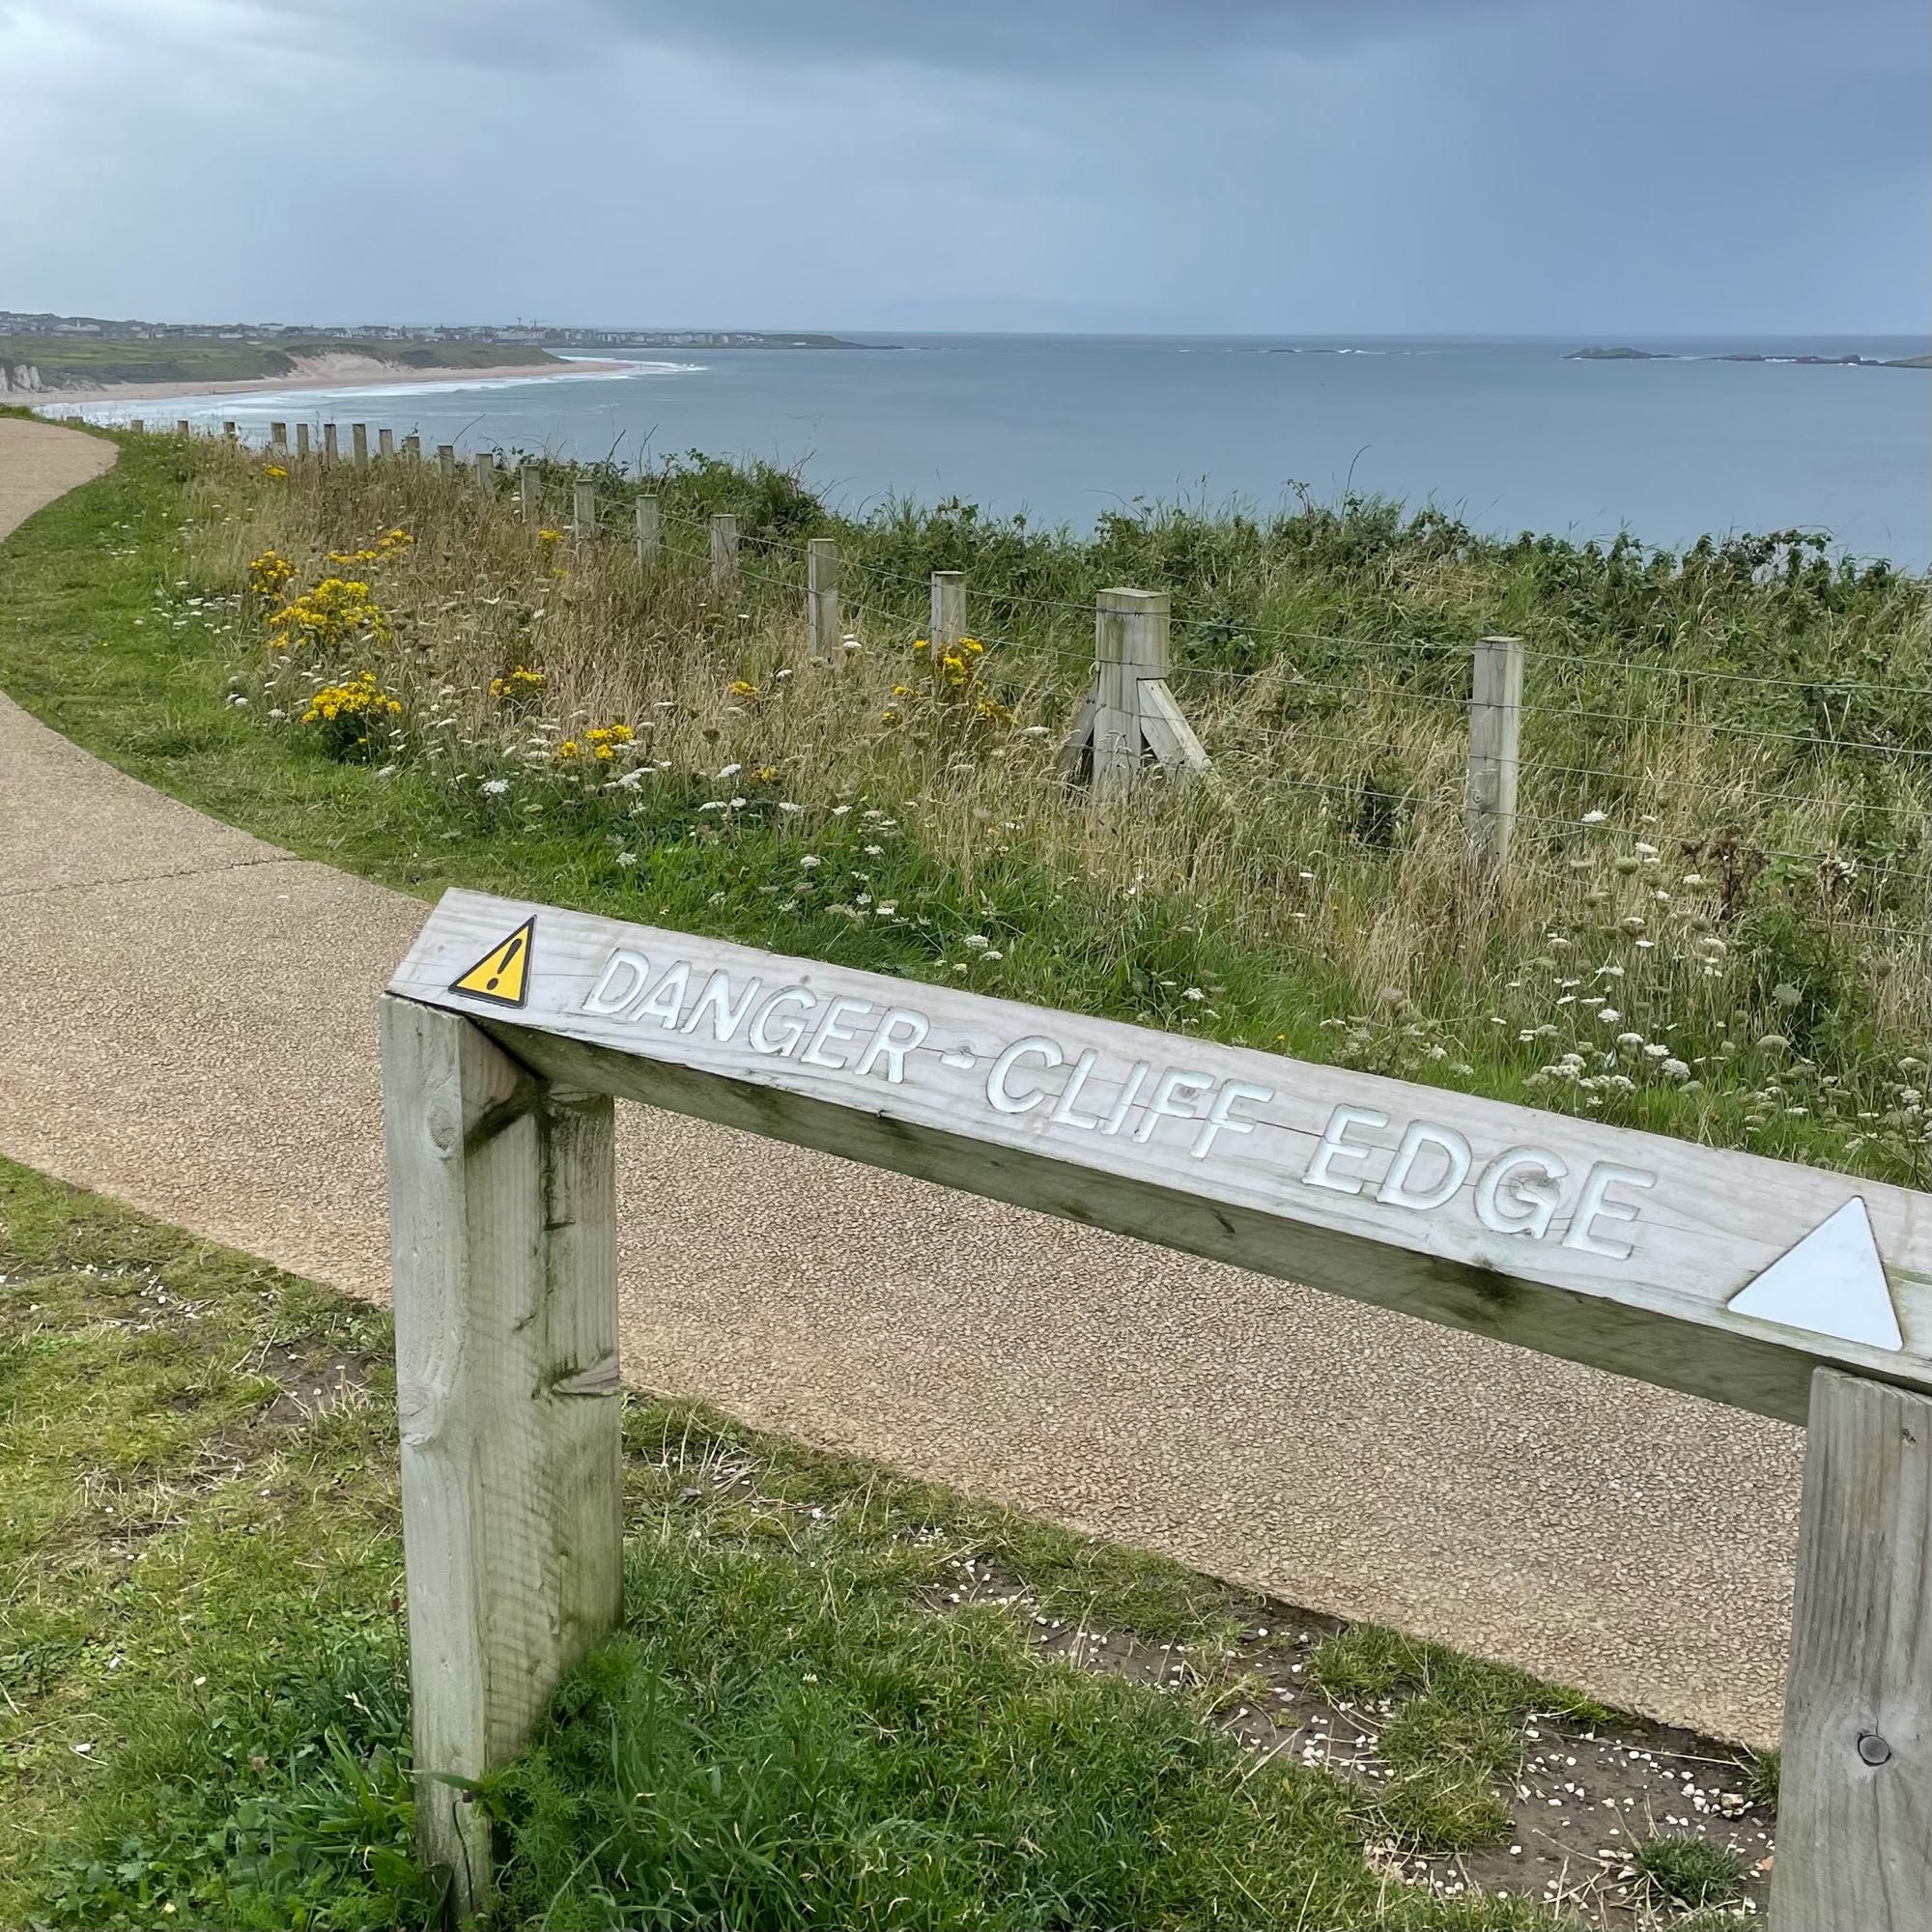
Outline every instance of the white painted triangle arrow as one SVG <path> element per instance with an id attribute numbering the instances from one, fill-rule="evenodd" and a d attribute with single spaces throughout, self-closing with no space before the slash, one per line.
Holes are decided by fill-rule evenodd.
<path id="1" fill-rule="evenodd" d="M 1821 1335 L 1897 1351 L 1903 1348 L 1903 1339 L 1864 1201 L 1855 1196 L 1742 1289 L 1726 1304 L 1728 1311 Z"/>

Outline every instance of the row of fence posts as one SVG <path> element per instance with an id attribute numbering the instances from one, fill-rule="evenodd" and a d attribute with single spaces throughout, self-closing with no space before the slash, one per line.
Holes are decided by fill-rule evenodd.
<path id="1" fill-rule="evenodd" d="M 1211 763 L 1172 693 L 1170 593 L 1115 587 L 1096 596 L 1094 675 L 1059 753 L 1059 768 L 1070 780 L 1087 780 L 1098 803 L 1119 800 L 1151 765 L 1179 778 L 1212 778 Z M 1479 639 L 1473 649 L 1464 821 L 1472 862 L 1486 877 L 1499 877 L 1507 864 L 1517 810 L 1524 647 L 1520 637 Z M 806 616 L 810 658 L 827 664 L 843 654 L 837 541 L 818 536 L 806 541 Z M 935 663 L 967 636 L 966 581 L 961 571 L 938 571 L 930 575 L 929 641 Z M 709 582 L 715 595 L 734 591 L 739 581 L 740 532 L 735 515 L 720 512 L 709 521 Z M 655 494 L 634 498 L 636 555 L 640 570 L 655 571 L 663 555 L 661 509 Z M 596 483 L 579 478 L 573 485 L 570 526 L 574 540 L 588 543 L 602 531 Z M 325 421 L 316 452 L 307 423 L 295 424 L 293 453 L 298 461 L 339 462 L 338 425 Z M 517 497 L 523 519 L 534 523 L 541 515 L 542 484 L 540 466 L 526 461 L 517 471 Z M 420 460 L 420 438 L 378 429 L 375 457 Z M 372 459 L 367 424 L 351 423 L 350 461 L 360 467 Z M 478 481 L 494 492 L 500 472 L 495 454 L 483 452 L 472 460 Z M 460 465 L 454 445 L 444 443 L 434 451 L 440 476 L 453 480 Z M 290 453 L 290 424 L 276 420 L 269 426 L 271 452 Z M 237 440 L 238 424 L 227 420 L 221 434 Z M 190 423 L 181 419 L 175 433 L 191 435 Z"/>

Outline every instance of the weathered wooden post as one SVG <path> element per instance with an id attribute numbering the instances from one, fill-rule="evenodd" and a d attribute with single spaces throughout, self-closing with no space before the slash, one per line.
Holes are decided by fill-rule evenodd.
<path id="1" fill-rule="evenodd" d="M 661 560 L 662 545 L 660 501 L 654 494 L 644 494 L 635 499 L 636 551 L 639 570 L 647 573 L 655 570 Z"/>
<path id="2" fill-rule="evenodd" d="M 233 419 L 223 420 L 222 433 L 224 440 L 233 442 L 239 440 L 239 430 L 237 421 Z"/>
<path id="3" fill-rule="evenodd" d="M 1499 875 L 1507 864 L 1516 812 L 1522 682 L 1523 639 L 1514 637 L 1489 637 L 1478 640 L 1474 650 L 1469 723 L 1469 755 L 1464 825 L 1471 853 L 1481 870 L 1491 877 Z"/>
<path id="4" fill-rule="evenodd" d="M 289 444 L 289 429 L 286 421 L 271 421 L 270 425 L 270 442 L 272 449 L 285 452 Z"/>
<path id="5" fill-rule="evenodd" d="M 321 460 L 327 467 L 336 463 L 339 453 L 337 425 L 329 420 L 322 425 L 322 438 Z"/>
<path id="6" fill-rule="evenodd" d="M 716 513 L 710 520 L 710 587 L 716 595 L 735 589 L 738 579 L 739 534 L 736 516 L 728 513 Z"/>
<path id="7" fill-rule="evenodd" d="M 185 439 L 190 437 L 192 433 L 191 423 L 189 419 L 185 418 L 176 420 L 175 433 L 180 437 Z"/>
<path id="8" fill-rule="evenodd" d="M 311 439 L 309 425 L 304 422 L 298 422 L 296 426 L 295 455 L 298 461 L 305 463 L 311 456 Z"/>
<path id="9" fill-rule="evenodd" d="M 1147 756 L 1175 780 L 1210 774 L 1212 764 L 1171 692 L 1171 594 L 1120 586 L 1097 593 L 1095 611 L 1095 674 L 1071 728 L 1058 750 L 1057 762 L 1061 774 L 1071 781 L 1089 775 L 1097 799 L 1118 798 L 1139 776 Z"/>
<path id="10" fill-rule="evenodd" d="M 351 424 L 352 459 L 355 467 L 366 467 L 369 461 L 369 445 L 367 424 L 362 422 L 355 422 Z"/>
<path id="11" fill-rule="evenodd" d="M 406 460 L 418 463 L 421 458 L 421 442 L 419 435 L 412 433 L 405 436 L 402 441 L 402 451 Z"/>
<path id="12" fill-rule="evenodd" d="M 494 496 L 496 487 L 497 466 L 494 452 L 478 452 L 473 461 L 475 479 L 480 489 L 486 493 Z"/>
<path id="13" fill-rule="evenodd" d="M 393 430 L 387 426 L 381 426 L 378 431 L 377 451 L 379 459 L 392 459 L 395 454 L 395 441 Z"/>
<path id="14" fill-rule="evenodd" d="M 592 481 L 578 479 L 573 487 L 572 536 L 578 542 L 588 542 L 596 536 L 598 525 L 598 509 L 596 486 Z"/>
<path id="15" fill-rule="evenodd" d="M 1095 705 L 1093 722 L 1092 755 L 1093 792 L 1096 803 L 1109 804 L 1122 797 L 1138 774 L 1142 752 L 1134 661 L 1130 651 L 1139 639 L 1129 626 L 1139 611 L 1140 601 L 1153 594 L 1118 588 L 1101 590 L 1096 597 L 1095 633 Z"/>
<path id="16" fill-rule="evenodd" d="M 146 429 L 145 418 L 132 418 L 129 422 L 129 430 L 136 434 L 144 434 Z"/>
<path id="17" fill-rule="evenodd" d="M 810 659 L 822 664 L 840 652 L 840 615 L 838 586 L 838 562 L 836 539 L 811 537 L 807 544 L 808 587 L 807 606 Z"/>
<path id="18" fill-rule="evenodd" d="M 1777 1845 L 1770 1914 L 1771 1932 L 1897 1932 L 1932 1924 L 1932 1401 L 1923 1395 L 1828 1368 L 1813 1374 L 1805 1455 L 1793 1631 L 1779 1777 Z"/>
<path id="19" fill-rule="evenodd" d="M 453 479 L 456 466 L 456 453 L 453 444 L 444 443 L 438 445 L 436 454 L 439 476 L 445 480 Z"/>
<path id="20" fill-rule="evenodd" d="M 955 571 L 939 571 L 931 573 L 929 592 L 929 646 L 935 663 L 966 634 L 966 592 L 964 573 Z"/>
<path id="21" fill-rule="evenodd" d="M 521 1748 L 561 1676 L 620 1616 L 622 1601 L 621 1406 L 616 1323 L 612 1101 L 554 1086 L 527 1070 L 465 1017 L 391 998 L 383 1003 L 383 1058 L 419 1854 L 426 1864 L 449 1866 L 459 1920 L 486 1908 L 494 1886 L 489 1824 L 464 1788 Z M 497 957 L 497 983 L 524 985 L 528 937 L 520 955 Z"/>
<path id="22" fill-rule="evenodd" d="M 521 515 L 526 523 L 536 523 L 539 519 L 541 497 L 540 471 L 535 464 L 526 461 L 520 465 L 518 480 L 518 493 Z"/>

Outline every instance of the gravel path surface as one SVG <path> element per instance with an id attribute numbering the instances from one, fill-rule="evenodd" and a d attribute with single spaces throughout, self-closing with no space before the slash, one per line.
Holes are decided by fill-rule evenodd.
<path id="1" fill-rule="evenodd" d="M 1336 1614 L 1374 1618 L 1559 1679 L 1647 1715 L 1749 1743 L 1777 1739 L 1803 1435 L 1764 1420 L 899 1178 L 638 1109 L 620 1109 L 621 1291 L 626 1373 L 640 1385 L 704 1397 L 753 1423 L 855 1451 Z M 419 902 L 269 846 L 161 796 L 85 754 L 0 698 L 0 896 L 8 967 L 0 976 L 0 1152 L 314 1277 L 380 1297 L 387 1270 L 372 1004 L 425 913 Z M 112 460 L 107 445 L 50 426 L 0 420 L 0 529 Z"/>

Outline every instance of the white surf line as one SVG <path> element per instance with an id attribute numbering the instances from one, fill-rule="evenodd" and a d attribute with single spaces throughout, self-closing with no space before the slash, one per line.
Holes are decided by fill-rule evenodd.
<path id="1" fill-rule="evenodd" d="M 168 408 L 185 414 L 228 414 L 239 420 L 257 411 L 302 411 L 327 403 L 432 394 L 472 393 L 532 385 L 704 373 L 709 365 L 666 361 L 625 361 L 612 366 L 575 367 L 469 379 L 458 377 L 253 390 L 190 392 L 159 397 L 62 399 L 56 391 L 33 406 L 36 413 L 55 418 L 77 414 L 90 421 L 122 421 L 135 416 L 163 418 Z M 559 357 L 567 363 L 602 364 L 603 358 L 585 355 Z"/>

